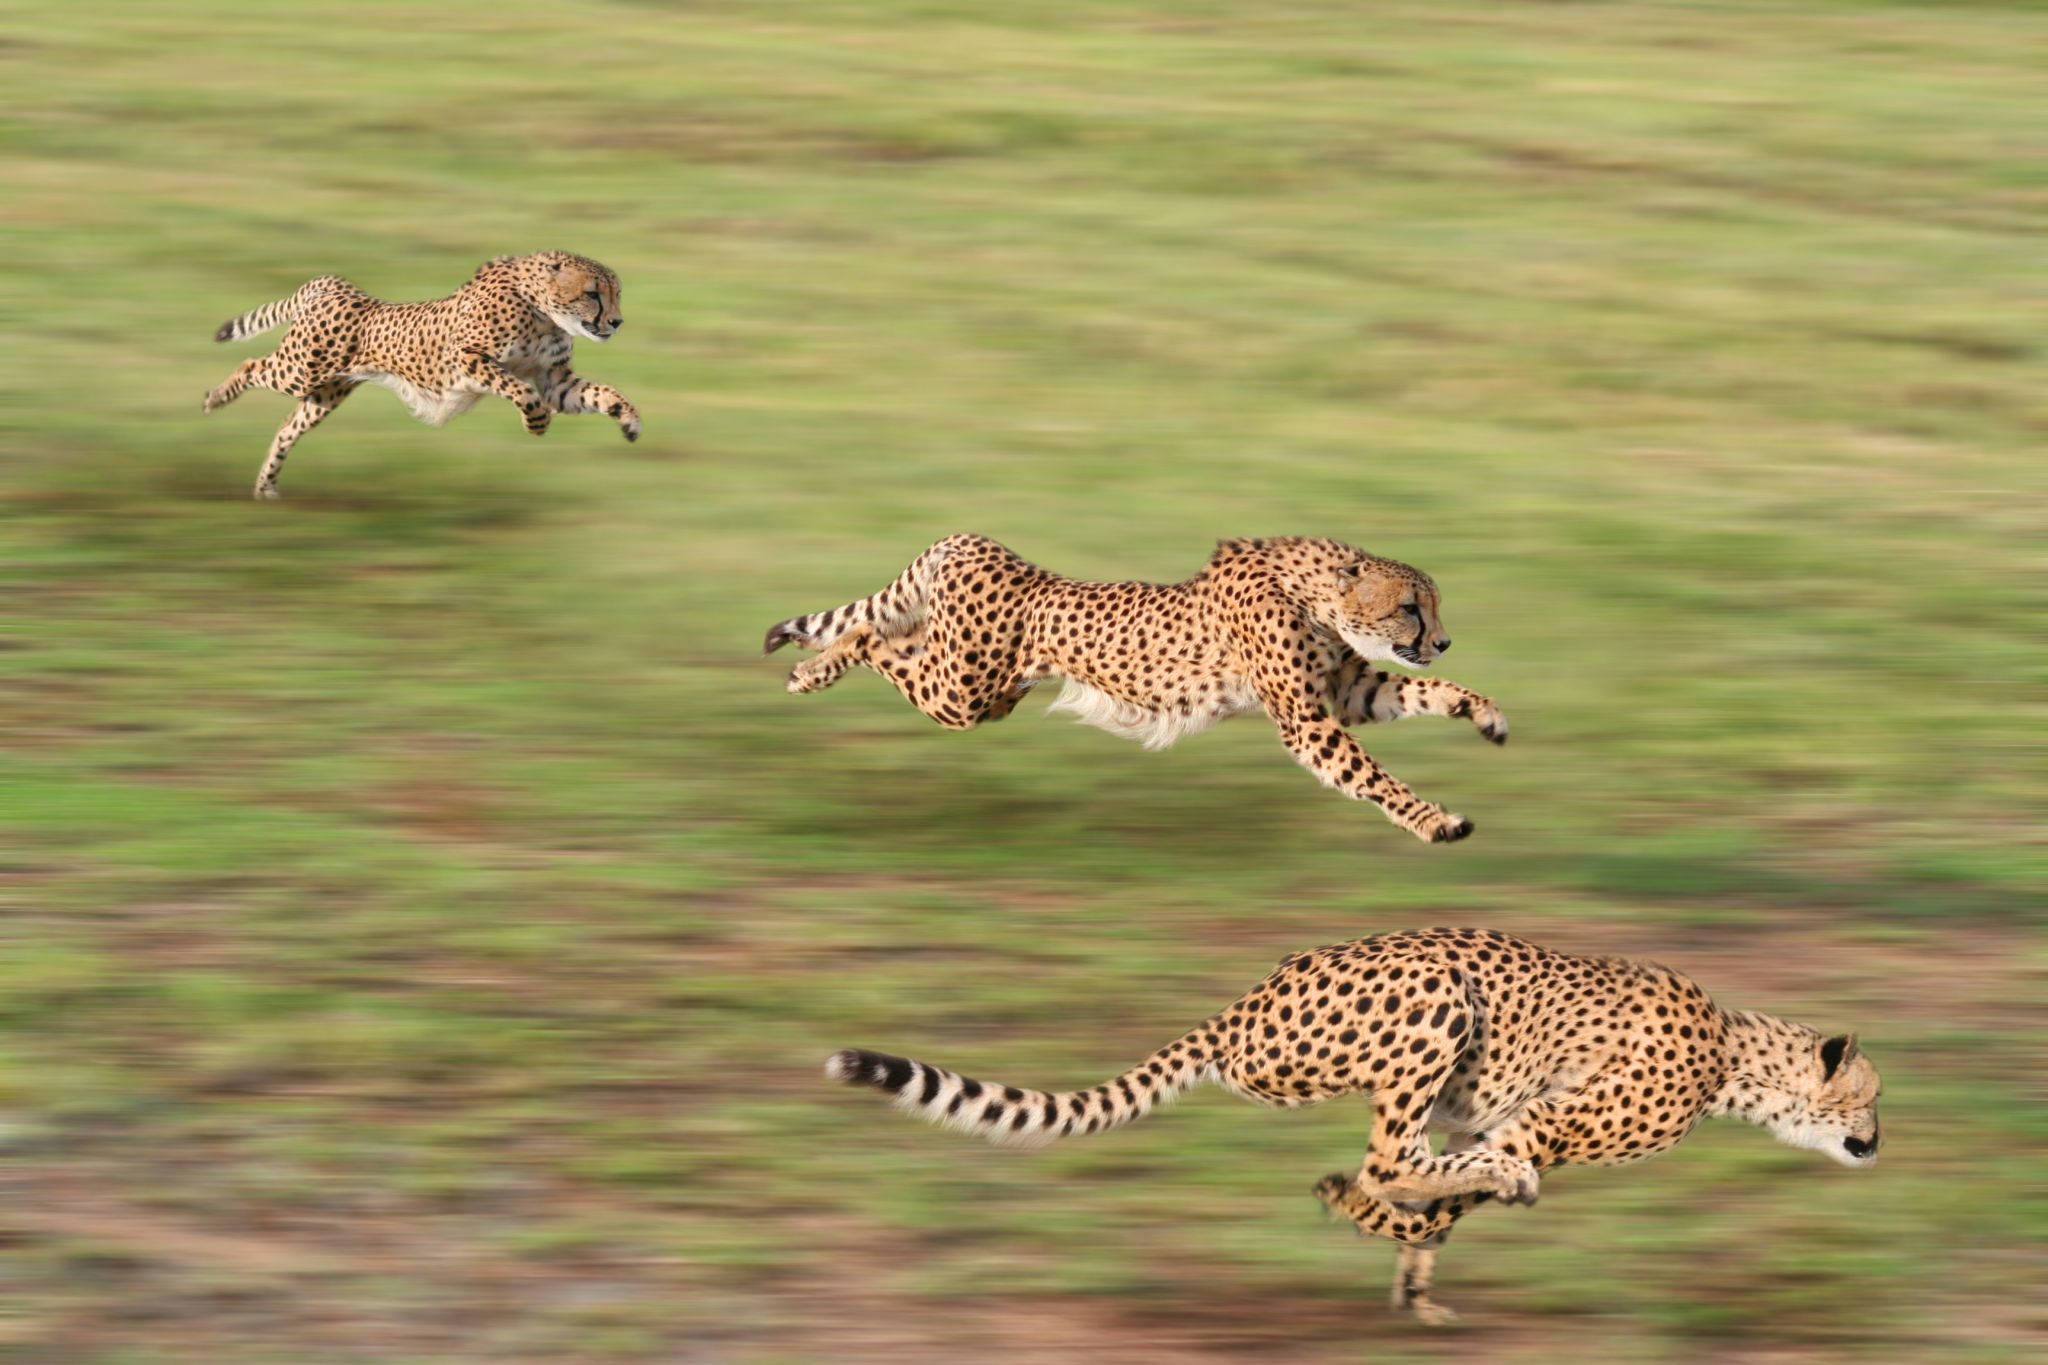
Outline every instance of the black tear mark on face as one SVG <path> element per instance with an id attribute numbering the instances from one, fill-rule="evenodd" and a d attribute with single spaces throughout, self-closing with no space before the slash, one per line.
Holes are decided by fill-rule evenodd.
<path id="1" fill-rule="evenodd" d="M 1827 1081 L 1833 1079 L 1853 1044 L 1849 1035 L 1839 1035 L 1826 1040 L 1821 1047 L 1820 1055 L 1824 1071 L 1823 1080 Z"/>

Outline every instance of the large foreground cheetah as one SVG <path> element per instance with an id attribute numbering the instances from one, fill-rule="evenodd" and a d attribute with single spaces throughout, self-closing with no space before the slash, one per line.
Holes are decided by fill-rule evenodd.
<path id="1" fill-rule="evenodd" d="M 1422 714 L 1469 718 L 1487 740 L 1504 744 L 1508 725 L 1493 701 L 1449 681 L 1389 674 L 1371 660 L 1424 669 L 1452 644 L 1440 622 L 1437 586 L 1420 571 L 1333 540 L 1290 538 L 1224 540 L 1198 575 L 1179 584 L 1075 582 L 1033 565 L 990 539 L 956 534 L 933 545 L 882 592 L 835 609 L 784 621 L 767 632 L 767 653 L 791 642 L 823 653 L 796 666 L 787 685 L 792 693 L 821 691 L 861 664 L 880 672 L 918 709 L 946 728 L 964 730 L 1008 715 L 1031 686 L 1056 675 L 1067 682 L 1054 710 L 1158 749 L 1230 715 L 1264 708 L 1297 761 L 1344 795 L 1375 804 L 1396 824 L 1428 842 L 1452 842 L 1472 832 L 1472 822 L 1421 799 L 1372 759 L 1344 727 Z"/>
<path id="2" fill-rule="evenodd" d="M 255 484 L 256 498 L 277 498 L 280 469 L 292 446 L 363 383 L 379 384 L 396 392 L 418 420 L 435 427 L 467 411 L 484 395 L 495 394 L 519 406 L 528 432 L 544 435 L 554 413 L 602 412 L 617 421 L 628 442 L 640 435 L 640 415 L 617 390 L 582 379 L 569 369 L 576 336 L 604 343 L 622 326 L 617 275 L 597 262 L 563 252 L 543 252 L 487 261 L 456 294 L 431 302 L 400 304 L 383 303 L 336 275 L 315 278 L 288 297 L 226 322 L 215 333 L 216 342 L 240 340 L 288 322 L 291 327 L 272 356 L 246 361 L 202 402 L 206 413 L 233 401 L 251 386 L 268 387 L 299 398 L 298 408 L 274 437 Z"/>
<path id="3" fill-rule="evenodd" d="M 979 1082 L 924 1063 L 860 1050 L 842 1050 L 827 1061 L 828 1076 L 891 1092 L 898 1108 L 999 1141 L 1031 1144 L 1113 1128 L 1143 1116 L 1158 1102 L 1209 1081 L 1258 1102 L 1290 1109 L 1357 1092 L 1371 1095 L 1375 1120 L 1367 1154 L 1357 1174 L 1333 1173 L 1315 1187 L 1318 1199 L 1366 1233 L 1401 1244 L 1392 1304 L 1434 1325 L 1452 1316 L 1429 1298 L 1436 1252 L 1459 1217 L 1481 1202 L 1534 1203 L 1542 1171 L 1566 1164 L 1622 1165 L 1669 1150 L 1703 1118 L 1730 1115 L 1763 1126 L 1788 1145 L 1818 1150 L 1853 1168 L 1873 1165 L 1880 1143 L 1877 1073 L 1850 1035 L 1831 1036 L 1760 1013 L 1721 1011 L 1693 981 L 1654 963 L 1566 955 L 1488 930 L 1435 929 L 1373 937 L 1293 955 L 1241 999 L 1108 1083 L 1074 1092 L 1046 1092 Z M 1429 1144 L 1432 1131 L 1449 1135 L 1440 1155 Z"/>

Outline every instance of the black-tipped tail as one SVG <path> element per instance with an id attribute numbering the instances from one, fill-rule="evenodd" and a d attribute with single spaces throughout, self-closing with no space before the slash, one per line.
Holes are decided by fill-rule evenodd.
<path id="1" fill-rule="evenodd" d="M 1105 1131 L 1144 1116 L 1156 1105 L 1212 1077 L 1213 1034 L 1208 1024 L 1171 1044 L 1117 1078 L 1084 1091 L 1047 1092 L 982 1082 L 905 1057 L 847 1048 L 832 1055 L 824 1065 L 828 1078 L 882 1090 L 894 1096 L 896 1106 L 938 1124 L 972 1132 L 997 1143 L 1035 1145 L 1061 1137 Z"/>

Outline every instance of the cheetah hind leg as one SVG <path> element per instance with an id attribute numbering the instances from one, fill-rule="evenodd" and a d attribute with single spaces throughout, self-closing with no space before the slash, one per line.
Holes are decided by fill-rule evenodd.
<path id="1" fill-rule="evenodd" d="M 887 640 L 878 637 L 872 624 L 862 623 L 842 635 L 817 655 L 796 665 L 791 671 L 786 687 L 791 694 L 799 695 L 822 691 L 834 685 L 852 668 L 876 662 L 878 658 L 903 664 L 923 651 L 924 635 L 921 629 L 908 636 Z"/>
<path id="2" fill-rule="evenodd" d="M 202 402 L 202 412 L 208 414 L 231 403 L 252 387 L 277 387 L 271 359 L 267 357 L 243 361 L 228 379 L 206 394 Z"/>
<path id="3" fill-rule="evenodd" d="M 1455 1311 L 1435 1301 L 1432 1295 L 1437 1246 L 1402 1245 L 1400 1249 L 1395 1280 L 1390 1297 L 1390 1305 L 1396 1312 L 1407 1311 L 1424 1327 L 1440 1327 L 1452 1325 L 1458 1320 Z"/>
<path id="4" fill-rule="evenodd" d="M 1400 1243 L 1398 1264 L 1389 1302 L 1394 1311 L 1411 1313 L 1421 1325 L 1431 1327 L 1449 1326 L 1457 1320 L 1456 1312 L 1432 1299 L 1436 1255 L 1456 1220 L 1486 1197 L 1480 1196 L 1450 1200 L 1420 1209 L 1410 1209 L 1388 1203 L 1365 1192 L 1350 1175 L 1339 1172 L 1323 1177 L 1313 1193 L 1332 1215 L 1352 1222 L 1362 1237 L 1388 1237 Z"/>

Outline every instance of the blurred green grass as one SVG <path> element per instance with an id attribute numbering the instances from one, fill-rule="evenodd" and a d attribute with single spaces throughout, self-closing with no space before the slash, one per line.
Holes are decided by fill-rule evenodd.
<path id="1" fill-rule="evenodd" d="M 1070 1339 L 1119 1359 L 1760 1358 L 2026 1359 L 2040 1348 L 2041 1148 L 2043 430 L 2036 6 L 1607 4 L 1326 7 L 1049 2 L 1008 14 L 957 2 L 265 7 L 185 1 L 4 8 L 0 279 L 4 783 L 0 1110 L 11 1258 L 0 1348 L 30 1359 L 674 1358 L 1035 1360 Z M 1645 1169 L 1560 1175 L 1540 1210 L 1471 1219 L 1446 1257 L 1442 1290 L 1476 1325 L 1447 1346 L 1384 1317 L 1388 1253 L 1315 1221 L 1308 1183 L 1357 1158 L 1363 1106 L 1276 1117 L 1205 1096 L 1131 1133 L 1022 1160 L 917 1129 L 816 1079 L 830 1047 L 884 1045 L 1023 1084 L 1091 1082 L 1217 1006 L 1292 947 L 1461 919 L 1691 969 L 1724 1000 L 1859 1028 L 1887 1075 L 1887 1162 L 1861 1181 L 1742 1131 L 1711 1131 Z M 939 733 L 872 678 L 797 700 L 753 653 L 765 624 L 870 591 L 949 531 L 977 530 L 1077 576 L 1180 578 L 1225 534 L 1336 534 L 1432 571 L 1460 646 L 1447 674 L 1500 699 L 1516 729 L 1504 752 L 1427 721 L 1366 736 L 1394 772 L 1480 826 L 1471 842 L 1429 850 L 1315 786 L 1250 719 L 1160 755 L 1027 712 L 973 736 Z M 488 255 L 550 246 L 593 254 L 622 273 L 629 329 L 578 367 L 636 399 L 647 438 L 572 419 L 534 443 L 500 404 L 435 433 L 369 392 L 300 444 L 279 507 L 242 500 L 285 403 L 261 392 L 202 422 L 197 398 L 248 352 L 208 342 L 216 323 L 332 270 L 389 299 L 441 295 Z"/>

